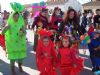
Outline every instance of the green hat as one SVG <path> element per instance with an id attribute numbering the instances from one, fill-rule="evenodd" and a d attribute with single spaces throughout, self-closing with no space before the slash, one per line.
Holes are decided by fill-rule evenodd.
<path id="1" fill-rule="evenodd" d="M 11 6 L 15 13 L 16 12 L 22 12 L 24 10 L 24 6 L 19 3 L 15 2 L 10 3 Z"/>

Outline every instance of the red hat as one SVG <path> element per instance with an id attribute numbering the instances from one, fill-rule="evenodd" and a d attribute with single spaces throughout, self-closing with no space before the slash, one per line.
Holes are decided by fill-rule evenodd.
<path id="1" fill-rule="evenodd" d="M 63 37 L 61 38 L 68 39 L 68 36 L 64 34 L 60 35 Z"/>
<path id="2" fill-rule="evenodd" d="M 38 31 L 38 34 L 40 34 L 40 36 L 51 36 L 52 34 L 52 32 L 45 29 L 42 29 Z"/>

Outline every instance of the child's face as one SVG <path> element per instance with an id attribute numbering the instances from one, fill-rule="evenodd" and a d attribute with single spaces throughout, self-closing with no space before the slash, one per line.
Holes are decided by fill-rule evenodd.
<path id="1" fill-rule="evenodd" d="M 38 22 L 38 26 L 43 26 L 43 23 L 42 22 Z"/>
<path id="2" fill-rule="evenodd" d="M 47 38 L 43 39 L 43 44 L 44 46 L 48 46 L 49 44 L 49 40 L 50 39 Z"/>
<path id="3" fill-rule="evenodd" d="M 95 33 L 94 37 L 97 38 L 99 38 L 100 36 L 100 34 L 99 33 Z"/>
<path id="4" fill-rule="evenodd" d="M 92 24 L 91 25 L 94 29 L 94 24 Z"/>
<path id="5" fill-rule="evenodd" d="M 69 45 L 69 40 L 67 39 L 63 39 L 62 43 L 64 47 L 68 47 Z"/>
<path id="6" fill-rule="evenodd" d="M 19 17 L 19 15 L 17 14 L 13 16 L 15 22 L 17 22 Z"/>

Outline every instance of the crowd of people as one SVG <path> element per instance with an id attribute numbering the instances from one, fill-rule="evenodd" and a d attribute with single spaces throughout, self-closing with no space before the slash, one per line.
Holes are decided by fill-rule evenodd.
<path id="1" fill-rule="evenodd" d="M 85 29 L 87 25 L 89 25 L 90 26 L 93 22 L 95 29 L 97 25 L 98 27 L 99 25 L 99 21 L 100 13 L 100 9 L 96 9 L 95 13 L 97 14 L 95 14 L 91 11 L 88 12 L 84 12 L 82 18 L 81 27 L 84 28 L 83 31 L 85 34 L 86 30 Z"/>
<path id="2" fill-rule="evenodd" d="M 16 75 L 15 66 L 15 61 L 18 60 L 19 71 L 22 72 L 23 72 L 22 66 L 24 57 L 27 57 L 27 51 L 26 53 L 27 47 L 27 43 L 26 45 L 27 40 L 26 35 L 26 30 L 29 29 L 33 31 L 34 31 L 34 43 L 33 50 L 36 51 L 36 61 L 37 67 L 40 72 L 40 75 L 58 75 L 56 69 L 59 68 L 59 70 L 61 73 L 61 75 L 79 75 L 82 70 L 83 70 L 84 64 L 84 60 L 83 58 L 79 56 L 79 48 L 82 43 L 82 45 L 83 47 L 83 44 L 88 45 L 89 50 L 90 54 L 90 58 L 92 63 L 92 71 L 97 73 L 100 72 L 100 9 L 97 9 L 96 11 L 96 15 L 94 15 L 90 12 L 84 12 L 83 15 L 79 14 L 81 13 L 74 10 L 76 9 L 71 8 L 66 11 L 67 12 L 62 12 L 60 8 L 59 7 L 55 7 L 52 15 L 49 15 L 48 13 L 48 9 L 46 8 L 41 8 L 39 15 L 38 15 L 34 17 L 33 18 L 34 14 L 30 13 L 27 11 L 22 12 L 23 10 L 19 8 L 15 9 L 10 15 L 6 10 L 5 12 L 0 14 L 0 26 L 1 30 L 0 39 L 0 44 L 6 52 L 10 61 L 11 67 L 11 71 L 12 75 Z M 89 42 L 85 43 L 84 44 L 84 40 L 86 40 Z M 89 29 L 87 30 L 86 28 L 88 25 Z M 16 5 L 18 3 L 15 3 L 15 7 Z M 22 7 L 20 3 L 20 7 Z M 3 17 L 1 16 L 4 15 Z"/>

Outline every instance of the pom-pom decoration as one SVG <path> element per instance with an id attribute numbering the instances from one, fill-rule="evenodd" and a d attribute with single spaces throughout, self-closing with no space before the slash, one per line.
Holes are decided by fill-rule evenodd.
<path id="1" fill-rule="evenodd" d="M 90 40 L 90 36 L 86 36 L 85 39 L 88 45 L 91 41 Z"/>
<path id="2" fill-rule="evenodd" d="M 84 34 L 83 36 L 82 34 L 80 37 L 80 40 L 84 40 L 85 38 Z"/>

